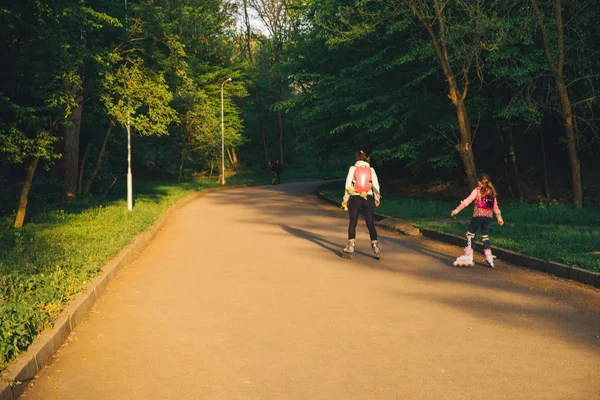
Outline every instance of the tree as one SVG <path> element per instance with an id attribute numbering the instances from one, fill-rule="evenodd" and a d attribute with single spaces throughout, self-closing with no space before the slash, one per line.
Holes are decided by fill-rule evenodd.
<path id="1" fill-rule="evenodd" d="M 566 55 L 565 49 L 564 26 L 562 14 L 563 7 L 560 0 L 553 0 L 554 15 L 556 28 L 556 56 L 553 56 L 550 41 L 547 30 L 539 4 L 537 0 L 531 0 L 531 4 L 535 14 L 536 22 L 542 36 L 542 43 L 545 56 L 550 70 L 555 81 L 556 89 L 559 94 L 565 133 L 567 141 L 568 154 L 571 176 L 573 203 L 576 207 L 582 207 L 583 195 L 581 179 L 581 169 L 580 162 L 577 152 L 576 137 L 571 102 L 568 87 L 565 81 L 564 74 L 565 59 Z"/>
<path id="2" fill-rule="evenodd" d="M 285 42 L 291 28 L 291 24 L 288 0 L 249 0 L 250 4 L 258 14 L 259 17 L 269 32 L 269 38 L 265 40 L 269 43 L 273 58 L 273 66 L 271 70 L 276 104 L 282 100 L 282 95 L 285 90 L 285 80 L 278 71 L 282 58 Z M 283 113 L 281 109 L 276 109 L 279 135 L 279 160 L 282 165 L 284 164 L 284 144 L 285 128 L 284 124 Z"/>
<path id="3" fill-rule="evenodd" d="M 107 70 L 104 76 L 105 82 L 105 91 L 102 96 L 102 100 L 110 117 L 117 123 L 125 128 L 127 132 L 128 160 L 127 183 L 127 195 L 128 209 L 132 211 L 133 205 L 132 173 L 131 166 L 131 134 L 133 129 L 143 136 L 168 134 L 167 126 L 177 120 L 176 113 L 169 105 L 173 96 L 166 84 L 163 76 L 154 74 L 143 67 L 143 60 L 137 57 L 123 56 L 117 51 L 111 53 L 109 65 L 115 68 Z"/>

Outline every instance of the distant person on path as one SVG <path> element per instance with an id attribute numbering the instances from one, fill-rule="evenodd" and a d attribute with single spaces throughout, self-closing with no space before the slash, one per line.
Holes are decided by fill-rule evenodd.
<path id="1" fill-rule="evenodd" d="M 276 184 L 279 184 L 280 182 L 280 176 L 282 172 L 282 167 L 278 159 L 275 159 L 273 165 L 273 170 L 276 176 Z"/>
<path id="2" fill-rule="evenodd" d="M 458 257 L 454 263 L 454 266 L 474 266 L 473 257 L 472 241 L 477 231 L 481 230 L 485 258 L 490 267 L 494 268 L 494 257 L 491 250 L 491 244 L 489 238 L 489 234 L 494 212 L 500 226 L 504 224 L 497 201 L 497 191 L 486 174 L 482 174 L 478 176 L 478 187 L 474 189 L 468 197 L 462 201 L 458 207 L 451 212 L 451 216 L 454 217 L 463 209 L 475 200 L 473 216 L 470 223 L 466 234 L 467 242 L 464 255 Z"/>
<path id="3" fill-rule="evenodd" d="M 268 170 L 271 177 L 271 185 L 275 185 L 277 182 L 277 175 L 274 170 L 273 163 L 269 161 Z"/>
<path id="4" fill-rule="evenodd" d="M 355 248 L 356 228 L 360 211 L 363 210 L 366 224 L 368 228 L 371 241 L 371 246 L 376 258 L 380 258 L 381 253 L 374 221 L 374 207 L 380 206 L 380 188 L 377 176 L 375 170 L 369 166 L 369 158 L 365 152 L 361 150 L 356 155 L 356 163 L 349 168 L 348 174 L 345 183 L 345 193 L 343 198 L 342 207 L 349 211 L 349 218 L 348 239 L 347 244 L 343 251 L 343 258 L 352 258 Z"/>

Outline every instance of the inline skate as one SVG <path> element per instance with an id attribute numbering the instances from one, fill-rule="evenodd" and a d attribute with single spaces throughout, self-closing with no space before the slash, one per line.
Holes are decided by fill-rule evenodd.
<path id="1" fill-rule="evenodd" d="M 484 254 L 486 261 L 492 269 L 493 268 L 495 267 L 494 260 L 497 257 L 493 255 L 491 249 L 484 249 Z"/>
<path id="2" fill-rule="evenodd" d="M 347 244 L 343 251 L 342 257 L 347 259 L 351 259 L 353 256 L 353 255 L 355 248 L 355 239 L 351 239 L 347 241 Z"/>
<path id="3" fill-rule="evenodd" d="M 375 255 L 376 260 L 377 259 L 380 259 L 381 255 L 381 250 L 379 244 L 377 240 L 373 241 L 371 243 L 372 250 Z"/>
<path id="4" fill-rule="evenodd" d="M 474 266 L 473 255 L 473 249 L 469 247 L 467 247 L 463 250 L 465 250 L 465 254 L 460 256 L 454 261 L 453 265 L 456 266 L 469 266 L 473 267 Z"/>

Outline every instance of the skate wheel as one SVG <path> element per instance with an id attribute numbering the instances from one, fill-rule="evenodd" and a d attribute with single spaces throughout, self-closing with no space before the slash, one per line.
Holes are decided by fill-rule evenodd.
<path id="1" fill-rule="evenodd" d="M 476 265 L 474 263 L 470 263 L 469 266 L 473 267 Z"/>
<path id="2" fill-rule="evenodd" d="M 457 262 L 453 262 L 453 266 L 456 266 L 454 267 L 458 266 L 458 263 Z"/>

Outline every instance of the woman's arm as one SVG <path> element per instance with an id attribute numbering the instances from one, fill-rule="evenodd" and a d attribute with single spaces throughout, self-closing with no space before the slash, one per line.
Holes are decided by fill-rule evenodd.
<path id="1" fill-rule="evenodd" d="M 374 198 L 375 201 L 379 202 L 381 198 L 380 190 L 380 186 L 379 184 L 377 175 L 374 169 L 375 168 L 371 168 L 371 179 Z"/>
<path id="2" fill-rule="evenodd" d="M 345 183 L 345 193 L 343 198 L 343 202 L 347 202 L 349 200 L 351 187 L 353 190 L 353 182 L 354 172 L 356 167 L 354 166 L 350 166 L 348 174 Z"/>

